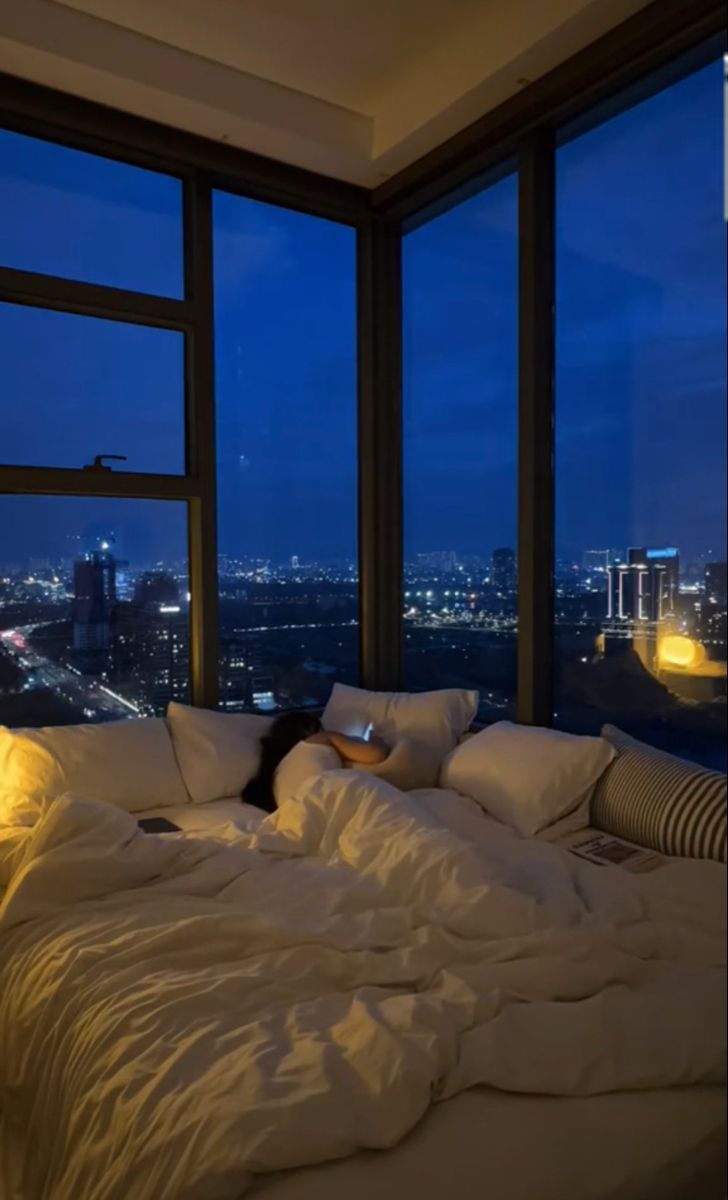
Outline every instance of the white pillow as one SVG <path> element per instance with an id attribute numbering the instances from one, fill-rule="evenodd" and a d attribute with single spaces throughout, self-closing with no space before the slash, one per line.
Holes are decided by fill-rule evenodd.
<path id="1" fill-rule="evenodd" d="M 463 742 L 445 759 L 440 778 L 440 785 L 471 797 L 491 815 L 526 837 L 540 836 L 548 840 L 588 825 L 589 799 L 598 780 L 614 756 L 615 750 L 601 737 L 578 736 L 555 730 L 499 721 Z"/>
<path id="2" fill-rule="evenodd" d="M 407 791 L 431 787 L 436 780 L 439 773 L 441 759 L 433 754 L 429 747 L 425 744 L 406 737 L 398 737 L 387 756 L 382 762 L 375 764 L 346 763 L 345 765 L 375 776 L 384 780 L 402 791 Z"/>
<path id="3" fill-rule="evenodd" d="M 174 748 L 185 785 L 193 802 L 202 803 L 240 795 L 244 787 L 257 772 L 260 760 L 260 740 L 270 730 L 272 718 L 254 714 L 229 714 L 170 702 L 168 707 L 167 718 Z"/>
<path id="4" fill-rule="evenodd" d="M 190 802 L 177 764 L 165 721 L 161 718 L 121 720 L 107 723 L 38 728 L 8 729 L 0 726 L 0 793 L 23 793 L 35 800 L 71 792 L 82 797 L 103 800 L 133 813 L 144 809 L 177 806 Z"/>
<path id="5" fill-rule="evenodd" d="M 445 689 L 421 693 L 374 692 L 338 683 L 333 688 L 322 719 L 324 729 L 356 736 L 366 736 L 370 728 L 392 746 L 401 735 L 426 745 L 438 762 L 453 748 L 474 719 L 479 701 L 479 692 L 456 689 Z"/>

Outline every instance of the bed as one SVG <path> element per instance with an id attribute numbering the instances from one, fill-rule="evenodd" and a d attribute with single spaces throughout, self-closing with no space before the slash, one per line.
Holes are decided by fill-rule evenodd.
<path id="1" fill-rule="evenodd" d="M 3 1153 L 11 1200 L 239 1200 L 311 1200 L 458 1196 L 459 1200 L 670 1200 L 724 1196 L 724 866 L 678 860 L 646 877 L 580 862 L 560 846 L 518 839 L 462 796 L 437 788 L 402 795 L 383 782 L 333 771 L 268 819 L 234 799 L 133 814 L 67 796 L 49 809 L 20 875 L 11 879 L 0 941 L 0 1055 L 5 1066 Z M 242 1044 L 229 1005 L 248 1003 L 240 972 L 255 946 L 264 953 L 266 996 L 253 1006 L 258 1049 Z M 182 835 L 149 838 L 134 832 L 140 815 L 161 815 L 183 827 Z M 294 1053 L 290 1029 L 271 1015 L 294 998 L 304 1054 Z M 249 940 L 247 957 L 229 949 L 232 929 Z M 448 947 L 426 944 L 438 924 L 448 929 Z M 347 1027 L 353 986 L 364 1016 Z M 491 1001 L 487 1012 L 468 990 L 468 982 Z M 483 946 L 502 947 L 484 966 Z M 551 1048 L 537 1062 L 528 1045 Z"/>
<path id="2" fill-rule="evenodd" d="M 487 1162 L 487 1192 L 489 1200 L 675 1200 L 685 1197 L 724 1197 L 726 1173 L 726 1100 L 721 1087 L 697 1087 L 578 1098 L 517 1096 L 477 1087 L 432 1108 L 402 1143 L 385 1152 L 361 1152 L 342 1161 L 259 1178 L 248 1194 L 266 1200 L 349 1200 L 396 1200 L 415 1195 L 422 1200 L 453 1194 L 464 1200 L 476 1200 L 484 1194 L 484 1158 Z M 148 816 L 166 815 L 189 832 L 231 836 L 233 828 L 252 832 L 262 820 L 259 810 L 232 798 L 187 809 L 149 811 Z M 468 805 L 457 806 L 455 820 L 475 838 L 487 835 L 489 818 Z M 451 821 L 454 813 L 450 796 L 427 790 L 417 796 L 432 814 L 450 802 Z"/>

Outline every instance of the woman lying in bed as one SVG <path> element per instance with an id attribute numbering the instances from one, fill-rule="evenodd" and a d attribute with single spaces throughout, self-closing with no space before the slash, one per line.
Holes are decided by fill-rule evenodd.
<path id="1" fill-rule="evenodd" d="M 276 719 L 269 733 L 261 739 L 261 761 L 257 775 L 247 784 L 243 792 L 243 800 L 268 812 L 275 812 L 274 778 L 279 764 L 301 742 L 329 747 L 340 759 L 339 765 L 370 767 L 382 763 L 388 756 L 388 748 L 381 739 L 372 736 L 368 740 L 335 732 L 324 732 L 317 717 L 309 713 L 294 712 L 284 714 Z"/>

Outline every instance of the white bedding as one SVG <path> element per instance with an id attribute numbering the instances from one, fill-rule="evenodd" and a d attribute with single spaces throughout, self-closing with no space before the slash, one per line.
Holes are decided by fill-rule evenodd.
<path id="1" fill-rule="evenodd" d="M 337 1162 L 259 1177 L 249 1194 L 250 1200 L 451 1200 L 725 1200 L 725 1095 L 721 1088 L 694 1087 L 607 1094 L 579 1099 L 512 1094 L 474 1088 L 431 1108 L 414 1130 L 397 1146 L 385 1152 L 363 1151 Z"/>
<path id="2" fill-rule="evenodd" d="M 572 1096 L 723 1081 L 725 1067 L 723 866 L 678 860 L 645 878 L 589 865 L 553 846 L 521 840 L 477 814 L 461 798 L 440 792 L 404 794 L 354 771 L 328 773 L 247 835 L 224 818 L 220 838 L 149 837 L 138 832 L 135 818 L 107 806 L 65 797 L 0 841 L 0 880 L 8 884 L 0 915 L 0 1053 L 5 1137 L 19 1142 L 27 1200 L 237 1200 L 256 1174 L 340 1158 L 359 1148 L 394 1146 L 432 1103 L 478 1083 L 506 1091 Z"/>

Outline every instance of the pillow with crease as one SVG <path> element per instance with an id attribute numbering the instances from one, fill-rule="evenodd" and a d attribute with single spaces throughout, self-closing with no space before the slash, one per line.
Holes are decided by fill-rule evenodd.
<path id="1" fill-rule="evenodd" d="M 237 796 L 257 772 L 261 753 L 260 740 L 271 728 L 272 719 L 259 714 L 231 714 L 170 702 L 167 711 L 167 721 L 180 770 L 191 799 L 196 804 Z"/>
<path id="2" fill-rule="evenodd" d="M 556 730 L 515 724 L 503 721 L 488 727 L 459 745 L 446 759 L 441 772 L 440 785 L 471 797 L 489 814 L 524 836 L 550 840 L 589 825 L 589 803 L 597 783 L 615 755 L 615 750 L 604 738 L 575 735 Z"/>
<path id="3" fill-rule="evenodd" d="M 68 792 L 90 799 L 102 800 L 133 813 L 147 809 L 189 804 L 189 797 L 179 770 L 164 718 L 141 718 L 94 724 L 38 728 L 8 729 L 0 727 L 0 792 L 25 795 L 34 800 L 56 797 Z"/>
<path id="4" fill-rule="evenodd" d="M 322 717 L 323 729 L 366 738 L 371 731 L 393 747 L 400 738 L 407 738 L 413 745 L 421 748 L 423 764 L 428 758 L 433 765 L 426 778 L 422 775 L 421 787 L 436 785 L 439 766 L 444 756 L 452 750 L 475 718 L 479 701 L 479 692 L 460 689 L 444 689 L 421 693 L 374 692 L 338 683 L 334 687 Z"/>

